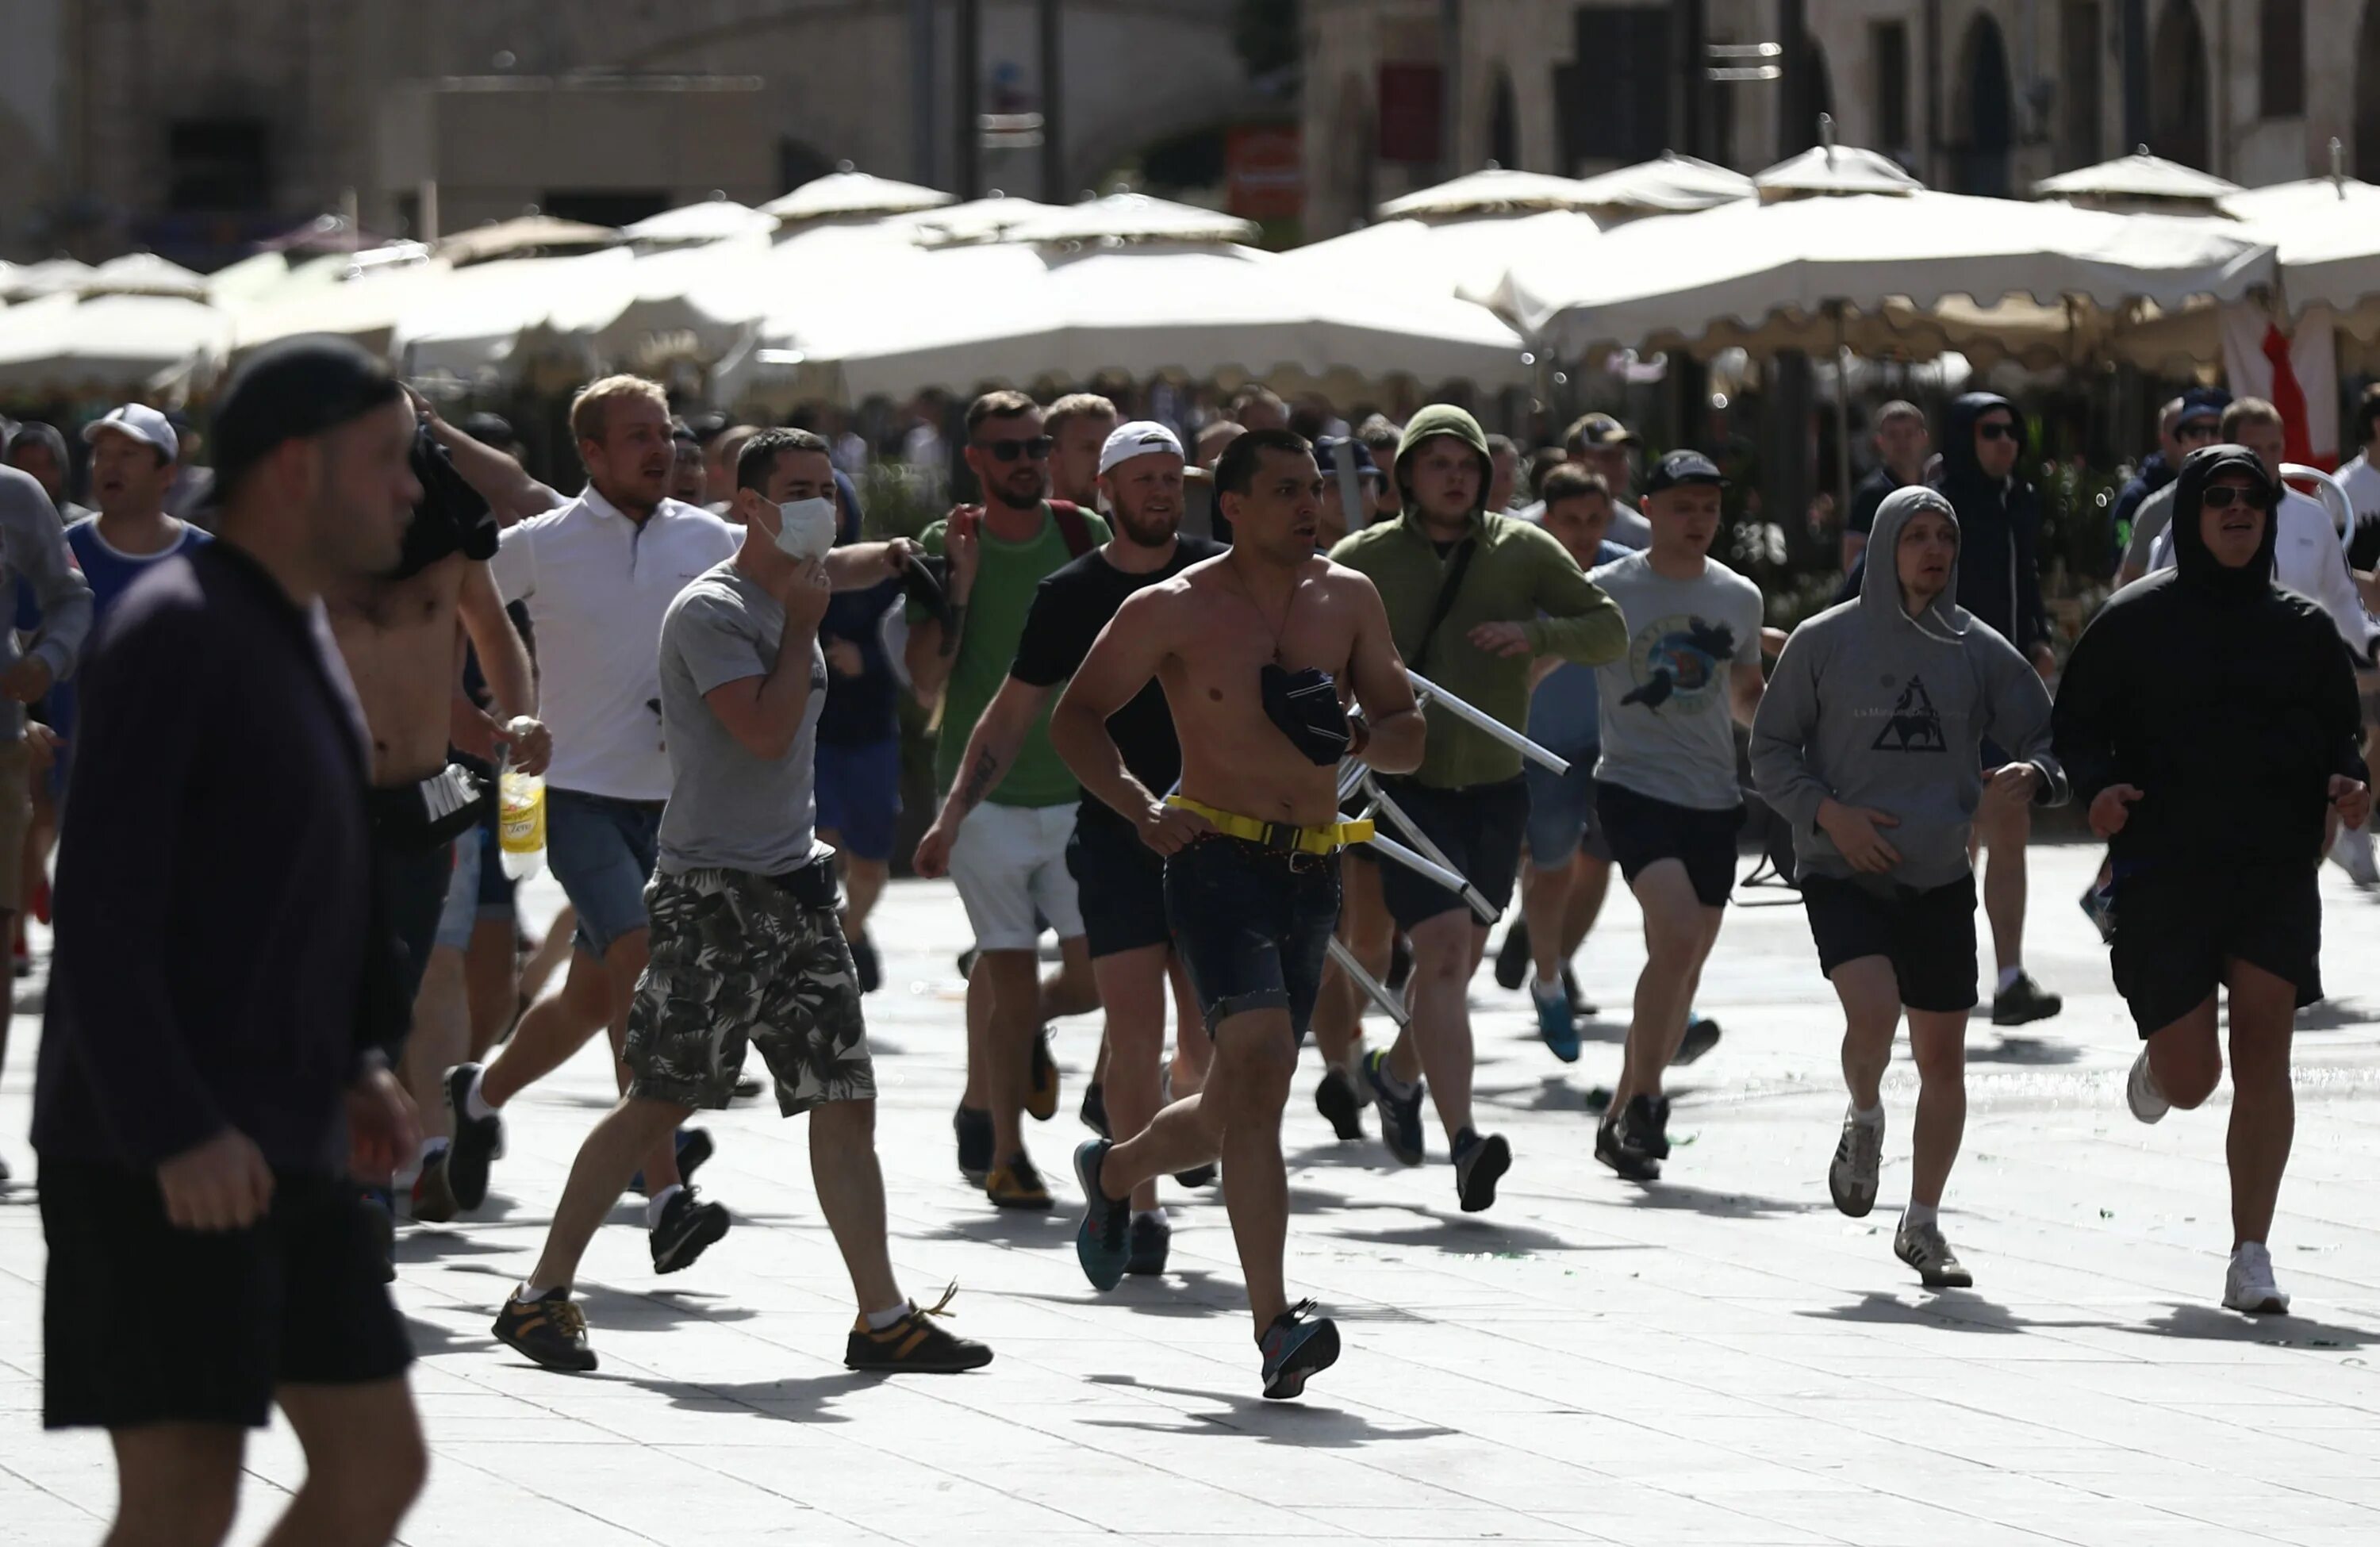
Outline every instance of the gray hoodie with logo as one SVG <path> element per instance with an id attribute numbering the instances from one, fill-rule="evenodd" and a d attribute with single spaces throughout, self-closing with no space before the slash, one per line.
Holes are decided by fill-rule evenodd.
<path id="1" fill-rule="evenodd" d="M 1825 798 L 1887 812 L 1899 823 L 1877 831 L 1901 859 L 1887 879 L 1920 891 L 1954 883 L 1969 873 L 1969 834 L 1983 788 L 1982 761 L 1986 737 L 2041 772 L 2034 803 L 2053 806 L 2067 798 L 2067 781 L 2050 749 L 2050 697 L 2032 666 L 2007 640 L 1958 606 L 1956 564 L 1942 595 L 1915 617 L 1903 608 L 1895 563 L 1900 532 L 1917 510 L 1933 509 L 1957 521 L 1947 499 L 1931 488 L 1907 486 L 1887 497 L 1876 517 L 1862 593 L 1805 621 L 1791 637 L 1772 673 L 1752 729 L 1750 755 L 1755 783 L 1768 805 L 1790 821 L 1802 871 L 1838 878 L 1856 873 L 1815 820 Z"/>

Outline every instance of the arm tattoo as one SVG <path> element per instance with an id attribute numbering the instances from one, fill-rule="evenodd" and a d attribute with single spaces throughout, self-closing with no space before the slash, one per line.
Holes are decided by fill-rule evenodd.
<path id="1" fill-rule="evenodd" d="M 987 748 L 978 757 L 959 791 L 959 798 L 965 809 L 971 810 L 981 802 L 992 786 L 998 769 L 998 760 L 992 751 Z"/>
<path id="2" fill-rule="evenodd" d="M 965 604 L 958 603 L 952 605 L 950 624 L 943 629 L 940 644 L 940 652 L 945 658 L 954 656 L 960 643 L 967 611 Z"/>

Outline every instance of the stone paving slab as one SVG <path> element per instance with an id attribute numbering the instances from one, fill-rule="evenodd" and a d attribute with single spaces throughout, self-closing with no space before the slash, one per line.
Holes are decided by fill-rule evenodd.
<path id="1" fill-rule="evenodd" d="M 2228 1237 L 2221 1132 L 2228 1099 L 2143 1129 L 2121 1108 L 2121 1075 L 2137 1047 L 2095 940 L 2072 907 L 2096 855 L 2073 846 L 2035 854 L 2033 970 L 2069 997 L 2065 1016 L 2010 1036 L 1972 1029 L 1968 1139 L 1944 1220 L 1980 1287 L 1927 1297 L 1889 1254 L 1889 1220 L 1905 1189 L 1913 1069 L 1895 1064 L 1882 1202 L 1865 1222 L 1838 1216 L 1823 1185 L 1841 1108 L 1835 1011 L 1790 893 L 1742 891 L 1700 997 L 1728 1032 L 1715 1054 L 1682 1075 L 1670 1182 L 1637 1190 L 1592 1163 L 1588 1091 L 1616 1073 L 1621 1013 L 1641 958 L 1633 907 L 1618 896 L 1580 961 L 1587 995 L 1609 1008 L 1573 1069 L 1544 1054 L 1523 997 L 1476 984 L 1482 1114 L 1512 1139 L 1517 1163 L 1491 1215 L 1460 1215 L 1439 1135 L 1425 1167 L 1399 1169 L 1375 1143 L 1339 1145 L 1310 1107 L 1310 1059 L 1284 1128 L 1293 1182 L 1292 1285 L 1340 1317 L 1348 1352 L 1295 1406 L 1261 1403 L 1227 1219 L 1214 1197 L 1169 1188 L 1174 1272 L 1096 1296 L 1073 1261 L 1072 1110 L 1097 1041 L 1095 1018 L 1061 1025 L 1064 1115 L 1028 1136 L 1062 1208 L 1045 1221 L 996 1214 L 954 1177 L 948 1119 L 962 1076 L 960 907 L 945 886 L 893 887 L 876 930 L 892 983 L 869 1002 L 895 1263 L 913 1294 L 958 1281 L 955 1328 L 994 1344 L 996 1364 L 965 1378 L 878 1381 L 840 1369 L 849 1293 L 809 1184 L 805 1127 L 754 1103 L 712 1117 L 721 1150 L 703 1180 L 738 1224 L 692 1273 L 656 1280 L 627 1207 L 594 1244 L 583 1281 L 602 1370 L 577 1379 L 531 1369 L 489 1341 L 492 1312 L 530 1262 L 580 1136 L 611 1099 L 610 1073 L 591 1052 L 515 1104 L 509 1151 L 480 1218 L 405 1234 L 398 1294 L 422 1355 L 414 1378 L 435 1459 L 406 1542 L 1026 1544 L 1319 1541 L 1774 1544 L 2366 1544 L 2380 1540 L 2380 1261 L 2371 1186 L 2380 1151 L 2380 960 L 2363 947 L 2380 913 L 2336 872 L 2326 875 L 2328 1001 L 2300 1024 L 2298 1147 L 2273 1249 L 2300 1315 L 2253 1323 L 2216 1307 Z M 0 1544 L 95 1541 L 114 1498 L 104 1440 L 39 1431 L 41 1245 L 30 1188 L 0 1196 Z M 258 1541 L 301 1465 L 286 1430 L 257 1436 L 237 1541 Z M 21 1014 L 0 1087 L 0 1146 L 21 1168 L 38 1017 Z"/>

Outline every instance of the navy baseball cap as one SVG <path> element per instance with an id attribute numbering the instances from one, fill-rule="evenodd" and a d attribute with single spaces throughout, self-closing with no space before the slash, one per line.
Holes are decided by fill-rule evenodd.
<path id="1" fill-rule="evenodd" d="M 1683 485 L 1697 484 L 1723 487 L 1729 482 L 1713 461 L 1699 451 L 1686 449 L 1670 452 L 1660 458 L 1645 482 L 1645 493 L 1651 493 Z"/>

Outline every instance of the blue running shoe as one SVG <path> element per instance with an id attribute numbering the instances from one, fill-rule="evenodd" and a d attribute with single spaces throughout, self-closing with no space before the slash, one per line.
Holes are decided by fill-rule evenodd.
<path id="1" fill-rule="evenodd" d="M 1550 985 L 1532 983 L 1530 991 L 1536 1013 L 1541 1039 L 1559 1060 L 1566 1064 L 1575 1063 L 1580 1055 L 1581 1044 L 1567 994 L 1558 981 Z"/>
<path id="2" fill-rule="evenodd" d="M 1077 1234 L 1078 1260 L 1092 1287 L 1104 1292 L 1116 1288 L 1130 1265 L 1132 1212 L 1129 1199 L 1109 1200 L 1099 1182 L 1102 1163 L 1112 1144 L 1107 1139 L 1091 1139 L 1079 1145 L 1075 1155 L 1075 1171 L 1086 1199 L 1086 1214 Z"/>
<path id="3" fill-rule="evenodd" d="M 1288 1399 L 1300 1395 L 1308 1378 L 1336 1362 L 1341 1344 L 1334 1323 L 1327 1318 L 1303 1319 L 1316 1305 L 1310 1298 L 1297 1303 L 1274 1320 L 1258 1342 L 1262 1354 L 1263 1396 L 1269 1399 Z"/>
<path id="4" fill-rule="evenodd" d="M 1362 1066 L 1381 1116 L 1382 1139 L 1395 1159 L 1404 1165 L 1419 1165 L 1425 1158 L 1421 1107 L 1426 1084 L 1418 1079 L 1402 1097 L 1393 1091 L 1386 1050 L 1377 1050 L 1366 1054 Z"/>

